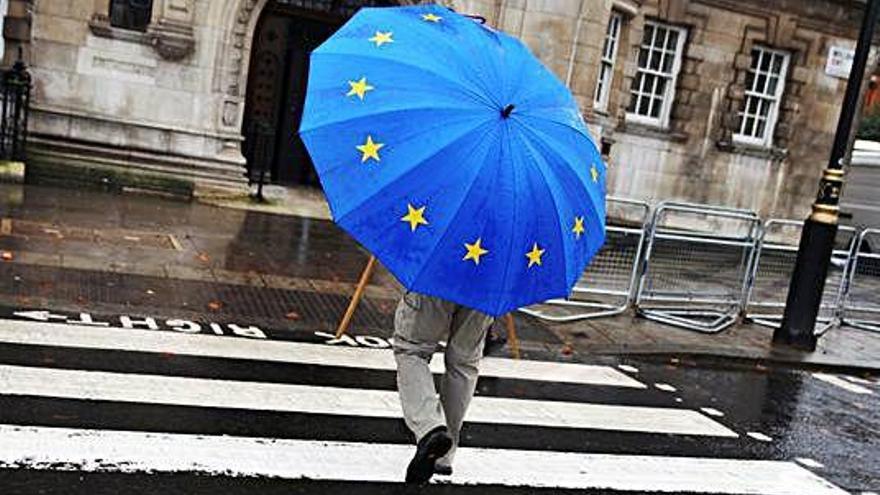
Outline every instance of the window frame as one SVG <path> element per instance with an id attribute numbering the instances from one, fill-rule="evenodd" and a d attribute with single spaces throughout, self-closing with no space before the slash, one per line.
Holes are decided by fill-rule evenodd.
<path id="1" fill-rule="evenodd" d="M 615 66 L 620 44 L 624 18 L 622 13 L 612 10 L 609 19 L 603 43 L 602 52 L 600 58 L 599 70 L 596 81 L 596 89 L 594 93 L 593 104 L 594 109 L 601 111 L 607 111 L 611 90 L 613 83 Z M 613 43 L 610 54 L 607 53 L 609 43 Z"/>
<path id="2" fill-rule="evenodd" d="M 632 122 L 665 129 L 669 127 L 671 111 L 674 102 L 677 84 L 684 56 L 684 47 L 688 32 L 688 28 L 658 21 L 646 20 L 645 27 L 651 26 L 655 29 L 649 50 L 655 50 L 656 33 L 658 28 L 679 33 L 678 34 L 671 71 L 666 73 L 648 68 L 643 68 L 638 65 L 642 50 L 646 48 L 643 43 L 644 31 L 638 46 L 638 52 L 636 62 L 636 72 L 633 78 L 634 83 L 642 72 L 658 77 L 667 78 L 668 83 L 662 96 L 661 108 L 658 116 L 642 115 L 634 111 L 627 110 L 625 118 L 627 122 Z M 631 85 L 628 91 L 630 99 L 635 96 Z M 646 62 L 650 65 L 650 57 L 646 57 Z M 646 94 L 640 89 L 639 94 Z M 637 103 L 633 108 L 637 108 Z"/>
<path id="3" fill-rule="evenodd" d="M 108 5 L 108 22 L 111 28 L 140 33 L 145 33 L 152 22 L 156 2 L 153 0 L 148 0 L 146 23 L 142 26 L 114 24 L 114 20 L 115 4 L 118 2 L 124 2 L 128 4 L 129 0 L 109 0 Z M 124 8 L 130 8 L 129 4 Z"/>
<path id="4" fill-rule="evenodd" d="M 751 47 L 750 53 L 753 57 L 758 50 L 760 58 L 768 54 L 782 56 L 782 63 L 780 71 L 777 75 L 778 79 L 774 94 L 760 93 L 743 86 L 744 90 L 742 104 L 736 113 L 736 126 L 731 138 L 734 143 L 767 148 L 772 148 L 775 130 L 778 123 L 779 111 L 784 93 L 791 56 L 790 52 L 757 44 Z M 756 98 L 760 101 L 770 101 L 771 105 L 767 114 L 764 126 L 764 135 L 760 137 L 743 134 L 746 112 L 751 98 Z M 756 81 L 760 72 L 761 58 L 757 60 L 757 68 L 754 73 Z M 749 73 L 753 71 L 754 58 L 745 73 Z M 769 84 L 769 77 L 774 73 L 766 72 L 768 77 L 765 86 Z M 772 59 L 769 70 L 772 71 Z"/>

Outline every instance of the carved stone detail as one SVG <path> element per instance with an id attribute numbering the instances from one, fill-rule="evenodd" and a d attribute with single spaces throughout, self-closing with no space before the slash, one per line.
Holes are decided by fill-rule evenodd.
<path id="1" fill-rule="evenodd" d="M 195 48 L 195 41 L 194 32 L 192 26 L 187 24 L 172 21 L 160 20 L 158 23 L 150 28 L 150 35 L 152 43 L 158 54 L 164 59 L 172 61 L 177 61 L 183 59 L 192 54 Z"/>

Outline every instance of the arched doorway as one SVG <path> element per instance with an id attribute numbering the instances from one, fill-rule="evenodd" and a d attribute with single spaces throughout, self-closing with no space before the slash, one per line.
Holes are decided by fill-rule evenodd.
<path id="1" fill-rule="evenodd" d="M 245 138 L 243 149 L 250 179 L 255 181 L 264 167 L 265 181 L 289 185 L 318 185 L 318 180 L 309 156 L 297 133 L 304 104 L 310 52 L 328 38 L 352 15 L 362 6 L 388 6 L 399 2 L 388 0 L 269 0 L 261 14 L 254 35 L 251 53 L 242 133 Z"/>

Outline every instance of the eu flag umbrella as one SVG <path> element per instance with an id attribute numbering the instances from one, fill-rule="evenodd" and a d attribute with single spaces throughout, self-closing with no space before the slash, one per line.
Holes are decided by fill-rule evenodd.
<path id="1" fill-rule="evenodd" d="M 382 262 L 410 290 L 446 299 L 496 316 L 533 303 L 568 295 L 592 256 L 603 245 L 605 234 L 605 169 L 571 93 L 520 41 L 439 6 L 363 9 L 311 54 L 308 88 L 300 133 L 314 163 L 335 221 Z"/>

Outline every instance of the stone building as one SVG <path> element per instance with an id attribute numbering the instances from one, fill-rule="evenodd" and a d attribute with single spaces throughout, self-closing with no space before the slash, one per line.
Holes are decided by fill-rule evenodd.
<path id="1" fill-rule="evenodd" d="M 609 194 L 654 200 L 671 198 L 752 208 L 766 215 L 804 217 L 828 153 L 846 82 L 845 58 L 853 46 L 864 10 L 860 0 L 446 0 L 458 11 L 484 16 L 488 23 L 523 39 L 544 62 L 572 88 L 609 161 Z M 114 184 L 198 194 L 245 189 L 248 176 L 264 165 L 270 180 L 284 184 L 315 183 L 308 157 L 294 132 L 301 112 L 308 53 L 360 6 L 419 2 L 378 0 L 10 0 L 4 28 L 7 65 L 21 46 L 35 78 L 29 174 L 69 181 L 98 179 Z"/>

